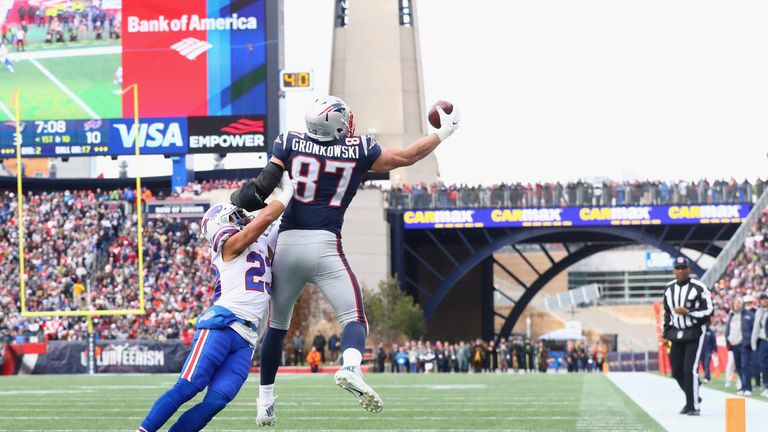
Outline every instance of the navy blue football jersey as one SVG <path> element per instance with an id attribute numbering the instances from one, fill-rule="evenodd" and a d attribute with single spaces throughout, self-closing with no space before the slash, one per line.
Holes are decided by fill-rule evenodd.
<path id="1" fill-rule="evenodd" d="M 340 235 L 345 213 L 357 190 L 364 176 L 381 154 L 381 146 L 370 136 L 354 136 L 326 142 L 316 141 L 304 133 L 288 132 L 277 137 L 273 146 L 273 156 L 284 163 L 292 179 L 296 179 L 296 193 L 284 213 L 280 227 L 280 232 L 293 229 L 326 230 Z"/>

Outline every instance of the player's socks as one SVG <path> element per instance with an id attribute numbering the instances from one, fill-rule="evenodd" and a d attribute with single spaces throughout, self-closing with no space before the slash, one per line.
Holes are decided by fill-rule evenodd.
<path id="1" fill-rule="evenodd" d="M 158 430 L 178 409 L 182 405 L 196 395 L 198 391 L 190 382 L 180 378 L 174 386 L 158 398 L 150 411 L 142 422 L 141 427 L 147 432 L 153 432 Z"/>
<path id="2" fill-rule="evenodd" d="M 355 322 L 350 322 L 345 325 L 342 333 L 341 342 L 341 347 L 344 366 L 360 366 L 362 358 L 362 353 L 365 348 L 366 327 L 361 323 Z"/>
<path id="3" fill-rule="evenodd" d="M 259 392 L 258 399 L 259 399 L 265 402 L 271 402 L 274 398 L 274 384 L 268 385 L 259 385 Z"/>
<path id="4" fill-rule="evenodd" d="M 211 419 L 219 412 L 224 409 L 229 401 L 225 396 L 215 391 L 209 391 L 201 402 L 185 412 L 171 427 L 167 432 L 184 432 L 199 431 L 204 428 Z"/>
<path id="5" fill-rule="evenodd" d="M 274 384 L 276 375 L 281 358 L 283 343 L 288 330 L 275 329 L 270 327 L 267 330 L 262 343 L 261 354 L 261 362 L 260 385 L 270 385 Z"/>
<path id="6" fill-rule="evenodd" d="M 362 353 L 355 348 L 348 348 L 342 353 L 343 359 L 343 367 L 358 367 L 361 365 L 362 357 Z"/>

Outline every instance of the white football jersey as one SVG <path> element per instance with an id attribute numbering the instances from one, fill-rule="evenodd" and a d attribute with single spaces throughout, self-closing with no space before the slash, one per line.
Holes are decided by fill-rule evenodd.
<path id="1" fill-rule="evenodd" d="M 271 293 L 272 268 L 269 250 L 274 251 L 278 235 L 277 222 L 270 227 L 268 232 L 261 236 L 232 261 L 224 262 L 222 258 L 221 247 L 228 238 L 239 231 L 233 227 L 225 227 L 221 229 L 221 235 L 214 235 L 214 244 L 211 244 L 212 266 L 215 278 L 214 304 L 227 308 L 240 318 L 251 321 L 259 325 L 260 321 L 268 312 Z"/>

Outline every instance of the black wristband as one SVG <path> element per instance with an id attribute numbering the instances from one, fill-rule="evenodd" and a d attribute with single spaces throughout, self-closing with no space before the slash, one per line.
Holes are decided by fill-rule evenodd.
<path id="1" fill-rule="evenodd" d="M 265 201 L 274 190 L 279 183 L 284 169 L 279 165 L 270 161 L 262 170 L 260 174 L 256 179 L 254 183 L 256 192 L 263 202 Z"/>

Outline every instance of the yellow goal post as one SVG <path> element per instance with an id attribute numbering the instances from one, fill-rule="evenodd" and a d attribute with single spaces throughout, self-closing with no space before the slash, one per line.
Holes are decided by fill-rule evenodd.
<path id="1" fill-rule="evenodd" d="M 17 182 L 18 238 L 20 299 L 21 307 L 21 316 L 26 317 L 43 317 L 82 316 L 87 317 L 88 325 L 88 333 L 93 333 L 92 317 L 97 316 L 142 315 L 146 313 L 144 305 L 144 276 L 143 253 L 143 223 L 142 194 L 140 168 L 139 119 L 138 84 L 133 84 L 123 89 L 122 95 L 133 89 L 133 111 L 135 136 L 136 186 L 137 232 L 139 309 L 93 310 L 72 310 L 30 311 L 26 309 L 25 269 L 23 211 L 22 160 L 21 155 L 22 140 L 21 136 L 20 95 L 18 88 L 14 91 L 12 102 L 15 113 L 15 120 L 16 132 L 15 139 L 17 168 L 16 172 Z M 91 363 L 91 374 L 93 369 Z M 92 355 L 92 346 L 90 350 Z"/>

